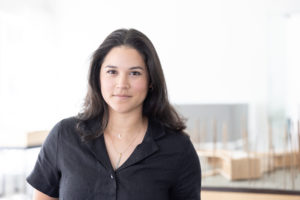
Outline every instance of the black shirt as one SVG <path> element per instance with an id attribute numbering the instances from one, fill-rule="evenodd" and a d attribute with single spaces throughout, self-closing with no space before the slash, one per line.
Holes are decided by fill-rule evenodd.
<path id="1" fill-rule="evenodd" d="M 63 200 L 155 200 L 200 200 L 201 175 L 199 159 L 195 150 L 188 136 L 182 133 L 170 131 L 154 121 L 149 120 L 148 127 L 144 138 L 127 160 L 115 171 L 110 162 L 106 148 L 103 135 L 94 140 L 87 142 L 82 142 L 75 128 L 76 124 L 76 118 L 69 118 L 59 122 L 51 131 L 44 143 L 39 154 L 36 164 L 32 172 L 27 178 L 28 183 L 38 190 L 52 197 L 58 197 Z"/>

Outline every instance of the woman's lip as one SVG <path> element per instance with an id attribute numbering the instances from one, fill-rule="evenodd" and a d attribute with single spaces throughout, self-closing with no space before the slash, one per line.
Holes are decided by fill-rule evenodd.
<path id="1" fill-rule="evenodd" d="M 127 101 L 130 97 L 131 99 L 131 96 L 125 95 L 113 95 L 114 98 L 116 98 L 116 100 L 121 101 Z"/>
<path id="2" fill-rule="evenodd" d="M 113 96 L 125 98 L 128 97 L 132 97 L 128 95 L 113 95 Z"/>

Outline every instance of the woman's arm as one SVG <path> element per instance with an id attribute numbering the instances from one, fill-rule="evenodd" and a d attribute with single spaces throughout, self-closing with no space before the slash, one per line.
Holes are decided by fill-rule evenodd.
<path id="1" fill-rule="evenodd" d="M 174 200 L 200 200 L 201 198 L 201 170 L 200 165 L 199 158 L 189 138 L 186 142 L 185 147 L 183 153 L 182 151 L 181 159 L 178 160 L 178 166 L 177 179 L 176 184 L 172 187 L 171 192 L 171 199 Z"/>
<path id="2" fill-rule="evenodd" d="M 58 200 L 58 198 L 54 198 L 47 195 L 43 193 L 38 190 L 34 189 L 33 200 Z"/>
<path id="3" fill-rule="evenodd" d="M 58 140 L 60 132 L 61 126 L 61 122 L 57 123 L 48 135 L 42 146 L 36 162 L 33 170 L 26 179 L 29 184 L 33 187 L 34 191 L 34 200 L 39 200 L 43 199 L 48 200 L 48 199 L 52 200 L 59 197 L 59 189 L 61 174 L 58 168 L 57 163 L 58 157 L 57 159 L 58 149 Z M 50 198 L 54 196 L 56 198 Z M 44 195 L 47 194 L 47 196 Z"/>

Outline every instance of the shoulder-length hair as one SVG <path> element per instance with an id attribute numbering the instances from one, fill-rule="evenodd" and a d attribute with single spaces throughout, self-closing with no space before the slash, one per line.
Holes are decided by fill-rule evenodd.
<path id="1" fill-rule="evenodd" d="M 142 55 L 148 71 L 149 77 L 149 84 L 150 88 L 143 104 L 142 114 L 150 119 L 158 122 L 166 128 L 176 131 L 183 131 L 186 127 L 184 121 L 170 104 L 168 98 L 167 89 L 163 72 L 159 58 L 155 49 L 151 41 L 144 34 L 137 30 L 133 29 L 118 29 L 110 34 L 96 50 L 93 54 L 90 66 L 88 78 L 88 91 L 84 102 L 83 109 L 77 116 L 77 129 L 79 132 L 83 141 L 86 141 L 94 139 L 102 135 L 108 123 L 108 106 L 103 97 L 101 92 L 100 77 L 100 69 L 105 57 L 112 48 L 124 45 L 135 49 Z"/>

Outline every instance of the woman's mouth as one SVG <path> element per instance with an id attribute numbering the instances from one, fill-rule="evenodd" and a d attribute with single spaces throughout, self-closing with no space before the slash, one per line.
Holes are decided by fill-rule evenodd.
<path id="1" fill-rule="evenodd" d="M 125 100 L 131 97 L 132 96 L 127 95 L 123 95 L 119 94 L 121 95 L 117 94 L 112 96 L 122 100 Z"/>

